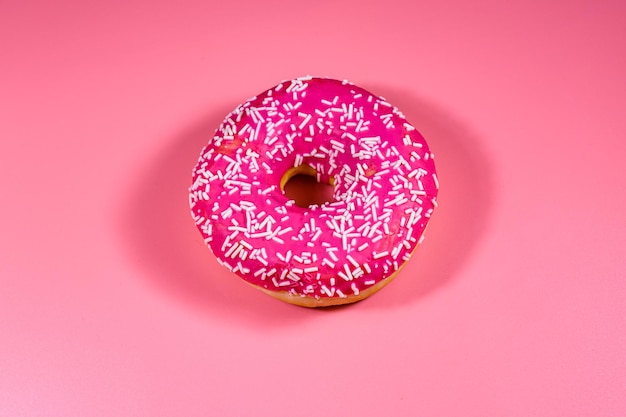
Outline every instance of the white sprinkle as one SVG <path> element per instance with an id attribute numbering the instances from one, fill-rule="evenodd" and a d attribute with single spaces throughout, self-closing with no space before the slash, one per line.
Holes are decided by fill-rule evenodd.
<path id="1" fill-rule="evenodd" d="M 321 229 L 317 229 L 315 233 L 311 239 L 311 241 L 315 241 L 322 233 Z"/>
<path id="2" fill-rule="evenodd" d="M 286 243 L 282 239 L 277 237 L 278 236 L 272 236 L 274 237 L 270 238 L 278 243 L 282 244 Z"/>
<path id="3" fill-rule="evenodd" d="M 326 265 L 333 269 L 335 268 L 335 264 L 327 259 L 328 258 L 323 258 L 322 261 L 322 265 Z"/>
<path id="4" fill-rule="evenodd" d="M 344 144 L 340 142 L 336 141 L 338 140 L 331 139 L 330 142 L 333 146 L 333 147 L 337 147 L 343 150 L 344 148 Z"/>
<path id="5" fill-rule="evenodd" d="M 238 243 L 236 243 L 230 247 L 226 252 L 224 255 L 224 257 L 231 257 L 231 256 L 236 249 L 240 247 Z"/>
<path id="6" fill-rule="evenodd" d="M 359 291 L 355 283 L 354 282 L 351 284 L 351 288 L 354 294 L 355 295 L 359 295 Z"/>
<path id="7" fill-rule="evenodd" d="M 412 226 L 408 226 L 408 231 L 406 236 L 405 237 L 406 241 L 407 240 L 411 239 L 411 234 L 412 236 L 413 230 L 414 230 Z"/>
<path id="8" fill-rule="evenodd" d="M 336 289 L 332 288 L 332 291 L 328 289 L 325 285 L 322 285 L 321 288 L 322 292 L 326 293 L 329 297 L 332 297 L 334 294 L 335 290 Z"/>
<path id="9" fill-rule="evenodd" d="M 353 277 L 350 269 L 348 265 L 349 264 L 344 264 L 344 269 L 346 272 L 347 276 L 348 276 L 350 281 L 353 280 Z"/>
<path id="10" fill-rule="evenodd" d="M 308 123 L 311 119 L 311 114 L 306 114 L 305 119 L 302 121 L 298 127 L 299 129 L 303 129 Z"/>
<path id="11" fill-rule="evenodd" d="M 239 245 L 235 250 L 230 257 L 234 259 L 238 256 L 240 251 L 241 252 L 243 248 L 243 246 Z"/>
<path id="12" fill-rule="evenodd" d="M 281 281 L 285 279 L 285 278 L 289 272 L 286 268 L 282 270 L 280 278 Z"/>
<path id="13" fill-rule="evenodd" d="M 376 230 L 382 223 L 381 221 L 377 221 L 371 228 L 368 234 L 367 233 L 367 237 L 371 239 L 373 237 Z M 386 223 L 385 224 L 386 226 Z"/>
<path id="14" fill-rule="evenodd" d="M 434 172 L 432 175 L 432 176 L 435 183 L 436 188 L 439 189 L 439 184 L 437 176 Z"/>
<path id="15" fill-rule="evenodd" d="M 359 263 L 349 254 L 347 254 L 346 257 L 351 264 L 355 267 L 359 267 Z"/>
<path id="16" fill-rule="evenodd" d="M 379 253 L 375 252 L 373 254 L 373 258 L 375 259 L 379 259 L 388 255 L 389 255 L 389 252 L 385 250 L 386 251 L 378 252 Z"/>
<path id="17" fill-rule="evenodd" d="M 277 235 L 282 236 L 284 234 L 289 232 L 293 230 L 291 226 L 287 226 L 289 227 L 283 229 L 278 232 L 277 231 Z"/>

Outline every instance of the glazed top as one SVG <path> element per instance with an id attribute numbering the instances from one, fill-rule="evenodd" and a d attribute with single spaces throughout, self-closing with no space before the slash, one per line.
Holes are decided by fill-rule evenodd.
<path id="1" fill-rule="evenodd" d="M 273 291 L 288 291 L 295 295 L 319 297 L 343 297 L 358 293 L 393 274 L 408 258 L 419 242 L 436 202 L 438 183 L 432 155 L 424 139 L 399 111 L 385 100 L 347 82 L 324 78 L 305 77 L 284 82 L 245 102 L 228 115 L 204 150 L 193 172 L 190 200 L 192 215 L 205 240 L 221 264 L 251 283 Z M 307 164 L 320 182 L 334 183 L 334 201 L 306 208 L 298 207 L 284 195 L 279 184 L 287 170 Z"/>

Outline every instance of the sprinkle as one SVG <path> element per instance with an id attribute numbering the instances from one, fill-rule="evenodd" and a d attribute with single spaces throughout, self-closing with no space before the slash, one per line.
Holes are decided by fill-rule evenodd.
<path id="1" fill-rule="evenodd" d="M 322 261 L 322 265 L 326 265 L 333 269 L 335 268 L 335 264 L 327 259 L 328 258 L 323 258 Z"/>
<path id="2" fill-rule="evenodd" d="M 243 240 L 241 240 L 240 239 L 239 244 L 249 250 L 253 249 L 253 246 L 247 242 Z"/>
<path id="3" fill-rule="evenodd" d="M 276 233 L 280 236 L 284 235 L 284 234 L 292 231 L 293 230 L 291 226 L 287 226 L 289 227 L 283 229 Z"/>
<path id="4" fill-rule="evenodd" d="M 311 119 L 313 117 L 309 114 L 307 114 L 304 119 L 300 124 L 298 127 L 298 129 L 303 129 L 308 123 Z"/>
<path id="5" fill-rule="evenodd" d="M 355 282 L 351 283 L 351 288 L 354 294 L 355 295 L 359 295 L 360 292 L 359 291 L 355 283 L 353 283 Z"/>
<path id="6" fill-rule="evenodd" d="M 359 263 L 349 254 L 347 254 L 346 257 L 351 264 L 356 267 L 359 267 Z"/>
<path id="7" fill-rule="evenodd" d="M 271 239 L 276 242 L 282 245 L 282 244 L 286 243 L 282 239 L 277 237 L 278 236 L 273 236 Z"/>
<path id="8" fill-rule="evenodd" d="M 334 294 L 335 290 L 334 288 L 331 290 L 327 287 L 324 285 L 323 286 L 322 284 L 321 289 L 327 296 L 332 297 Z"/>
<path id="9" fill-rule="evenodd" d="M 373 236 L 376 230 L 382 223 L 382 221 L 377 221 L 371 228 L 368 234 L 367 233 L 367 237 L 371 239 Z M 385 224 L 386 226 L 386 223 Z"/>
<path id="10" fill-rule="evenodd" d="M 300 277 L 298 275 L 299 272 L 296 271 L 296 268 L 292 269 L 294 270 L 289 271 L 289 272 L 286 277 L 293 281 L 300 281 Z"/>
<path id="11" fill-rule="evenodd" d="M 379 259 L 388 255 L 389 255 L 388 251 L 383 251 L 381 252 L 374 252 L 373 254 L 373 258 L 375 259 Z"/>
<path id="12" fill-rule="evenodd" d="M 352 271 L 352 274 L 355 279 L 360 278 L 364 273 L 363 271 L 359 266 Z"/>
<path id="13" fill-rule="evenodd" d="M 280 280 L 283 281 L 286 277 L 289 272 L 289 270 L 285 268 L 286 269 L 283 269 L 280 276 Z"/>
<path id="14" fill-rule="evenodd" d="M 229 248 L 224 255 L 226 257 L 230 257 L 233 252 L 238 248 L 239 248 L 239 244 L 237 243 L 236 243 Z"/>
<path id="15" fill-rule="evenodd" d="M 346 274 L 349 278 L 349 280 L 352 280 L 353 278 L 352 273 L 350 269 L 347 264 L 344 264 L 344 269 L 346 273 Z"/>
<path id="16" fill-rule="evenodd" d="M 432 177 L 433 178 L 436 188 L 439 189 L 439 182 L 436 174 L 434 173 L 433 172 Z"/>
<path id="17" fill-rule="evenodd" d="M 319 229 L 317 229 L 315 233 L 311 239 L 313 241 L 317 240 L 317 239 L 322 233 L 323 232 Z"/>

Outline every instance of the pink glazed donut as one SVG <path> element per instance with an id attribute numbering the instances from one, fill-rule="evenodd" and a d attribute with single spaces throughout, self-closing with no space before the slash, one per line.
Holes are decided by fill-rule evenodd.
<path id="1" fill-rule="evenodd" d="M 286 302 L 308 307 L 317 307 L 350 303 L 364 299 L 391 281 L 419 244 L 436 203 L 438 184 L 433 157 L 423 137 L 406 120 L 401 112 L 386 101 L 348 82 L 324 78 L 305 77 L 284 82 L 245 102 L 228 115 L 204 150 L 193 172 L 190 201 L 192 215 L 206 242 L 221 264 L 255 287 Z M 284 185 L 296 174 L 314 176 L 318 181 L 334 186 L 333 201 L 300 208 L 284 194 Z"/>

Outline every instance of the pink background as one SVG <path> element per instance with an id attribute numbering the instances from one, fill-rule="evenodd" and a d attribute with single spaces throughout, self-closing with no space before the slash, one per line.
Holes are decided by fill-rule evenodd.
<path id="1" fill-rule="evenodd" d="M 329 1 L 38 1 L 2 0 L 0 10 L 0 416 L 626 416 L 626 115 L 626 3 L 622 1 Z M 346 78 L 394 102 L 428 139 L 437 157 L 441 187 L 440 202 L 424 243 L 396 281 L 376 296 L 348 308 L 318 311 L 289 306 L 260 294 L 221 268 L 203 244 L 188 213 L 187 192 L 192 166 L 222 117 L 238 103 L 284 79 L 308 74 Z"/>

